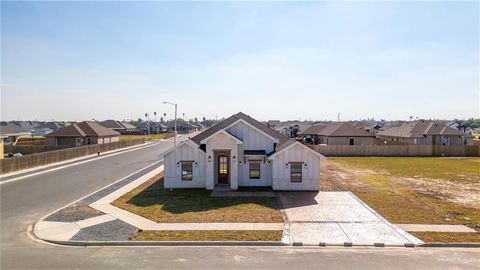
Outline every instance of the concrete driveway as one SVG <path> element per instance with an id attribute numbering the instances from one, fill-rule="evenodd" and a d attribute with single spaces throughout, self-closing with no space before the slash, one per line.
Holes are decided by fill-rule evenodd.
<path id="1" fill-rule="evenodd" d="M 353 194 L 350 192 L 281 192 L 279 195 L 284 207 L 284 213 L 288 220 L 289 234 L 288 238 L 290 243 L 301 243 L 304 245 L 350 245 L 373 245 L 377 244 L 381 245 L 390 246 L 418 245 L 424 243 L 423 242 L 390 223 Z"/>

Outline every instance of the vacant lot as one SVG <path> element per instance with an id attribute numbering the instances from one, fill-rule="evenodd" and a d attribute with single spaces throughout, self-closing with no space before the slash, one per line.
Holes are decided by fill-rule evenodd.
<path id="1" fill-rule="evenodd" d="M 173 134 L 171 133 L 161 133 L 163 134 L 159 134 L 141 135 L 120 135 L 120 140 L 124 140 L 139 139 L 143 138 L 144 139 L 147 141 L 149 140 L 160 139 L 164 139 L 168 138 L 173 137 Z"/>
<path id="2" fill-rule="evenodd" d="M 322 190 L 348 190 L 353 192 L 392 223 L 440 224 L 463 224 L 480 231 L 480 158 L 397 158 L 381 157 L 330 158 L 324 163 L 322 173 Z M 442 237 L 447 238 L 451 241 L 479 241 L 479 234 L 450 234 L 428 233 L 419 233 L 418 236 L 428 241 L 442 241 Z"/>
<path id="3" fill-rule="evenodd" d="M 171 223 L 194 222 L 206 223 L 211 222 L 224 222 L 241 223 L 245 222 L 262 223 L 283 223 L 283 219 L 280 212 L 275 198 L 232 198 L 210 197 L 210 191 L 199 189 L 163 189 L 163 179 L 153 179 L 147 182 L 116 200 L 113 205 L 160 223 Z"/>

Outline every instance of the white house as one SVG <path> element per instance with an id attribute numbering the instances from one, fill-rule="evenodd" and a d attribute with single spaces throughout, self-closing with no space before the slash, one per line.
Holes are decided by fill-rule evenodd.
<path id="1" fill-rule="evenodd" d="M 231 190 L 236 190 L 240 186 L 265 186 L 270 187 L 274 190 L 319 190 L 320 184 L 320 163 L 324 156 L 302 144 L 279 133 L 245 114 L 240 112 L 188 140 L 181 143 L 165 154 L 164 160 L 165 166 L 164 188 L 205 188 L 212 191 L 217 185 L 229 186 Z"/>

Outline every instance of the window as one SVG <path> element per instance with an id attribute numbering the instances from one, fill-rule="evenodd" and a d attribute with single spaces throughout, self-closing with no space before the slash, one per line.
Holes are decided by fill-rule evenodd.
<path id="1" fill-rule="evenodd" d="M 82 144 L 82 139 L 80 138 L 76 138 L 76 145 L 78 146 Z"/>
<path id="2" fill-rule="evenodd" d="M 191 181 L 193 178 L 193 161 L 184 161 L 182 162 L 181 163 L 181 180 L 184 181 Z"/>
<path id="3" fill-rule="evenodd" d="M 302 163 L 291 163 L 290 166 L 290 178 L 291 182 L 302 182 Z"/>
<path id="4" fill-rule="evenodd" d="M 349 145 L 354 145 L 354 138 L 349 138 Z"/>
<path id="5" fill-rule="evenodd" d="M 260 162 L 258 161 L 249 161 L 249 178 L 252 179 L 260 179 Z"/>

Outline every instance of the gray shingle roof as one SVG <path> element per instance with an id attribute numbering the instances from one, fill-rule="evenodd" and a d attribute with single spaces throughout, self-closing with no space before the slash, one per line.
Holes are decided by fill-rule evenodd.
<path id="1" fill-rule="evenodd" d="M 466 135 L 460 131 L 450 127 L 446 123 L 424 120 L 418 120 L 420 121 L 410 122 L 404 123 L 399 126 L 386 129 L 376 134 L 379 136 L 396 137 L 411 138 L 419 138 L 425 135 Z"/>
<path id="2" fill-rule="evenodd" d="M 345 123 L 339 122 L 341 123 L 334 123 L 326 125 L 321 125 L 311 126 L 301 134 L 316 135 L 330 137 L 373 137 L 375 136 L 349 123 Z"/>
<path id="3" fill-rule="evenodd" d="M 288 141 L 289 138 L 265 125 L 260 122 L 241 112 L 236 114 L 229 117 L 199 134 L 190 139 L 194 140 L 193 141 L 199 145 L 202 140 L 212 135 L 216 132 L 227 127 L 232 124 L 241 119 L 245 121 L 263 132 L 276 139 L 278 139 L 279 143 L 278 142 L 277 147 Z"/>
<path id="4" fill-rule="evenodd" d="M 121 134 L 109 128 L 102 126 L 97 123 L 89 121 L 83 121 L 85 122 L 75 123 L 65 127 L 53 132 L 46 135 L 46 137 L 85 137 L 87 136 L 92 137 L 115 136 Z"/>

